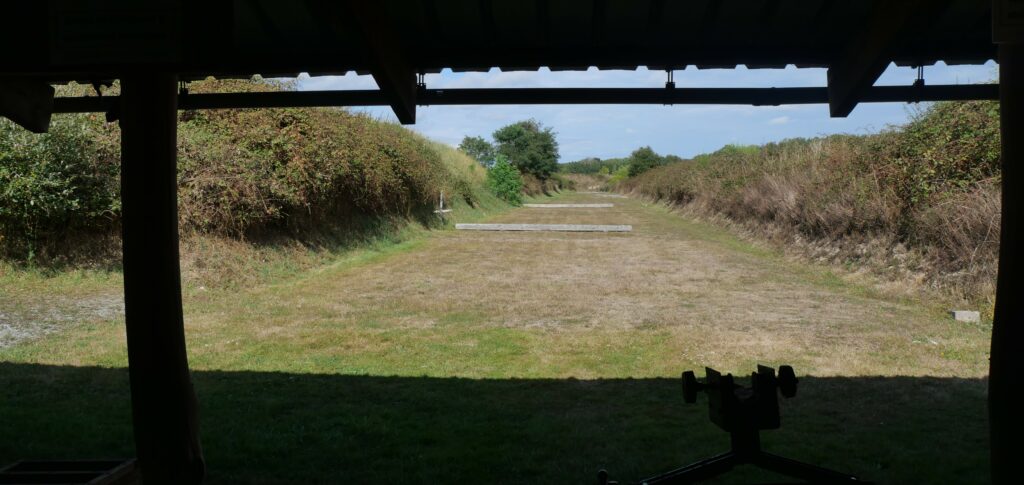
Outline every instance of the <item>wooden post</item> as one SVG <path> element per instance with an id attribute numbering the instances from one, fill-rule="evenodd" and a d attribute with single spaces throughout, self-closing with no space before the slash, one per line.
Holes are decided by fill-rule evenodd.
<path id="1" fill-rule="evenodd" d="M 198 437 L 197 403 L 189 373 L 184 335 L 179 265 L 176 162 L 177 76 L 165 73 L 125 75 L 121 79 L 121 98 L 120 113 L 122 170 L 121 175 L 123 262 L 126 325 L 134 434 L 141 473 L 146 484 L 163 483 L 189 484 L 201 482 L 205 469 Z"/>
<path id="2" fill-rule="evenodd" d="M 1001 43 L 999 49 L 1001 107 L 1000 111 L 1002 154 L 1002 204 L 1001 231 L 996 299 L 991 345 L 988 401 L 993 483 L 1003 484 L 1020 483 L 1019 450 L 1024 441 L 1024 411 L 1017 393 L 1024 387 L 1024 300 L 1024 192 L 1021 188 L 1024 183 L 1024 123 L 1024 43 Z"/>

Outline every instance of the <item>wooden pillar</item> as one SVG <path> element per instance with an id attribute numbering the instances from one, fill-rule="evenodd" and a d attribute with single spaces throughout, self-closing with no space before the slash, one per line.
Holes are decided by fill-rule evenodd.
<path id="1" fill-rule="evenodd" d="M 137 455 L 145 483 L 199 484 L 204 474 L 204 464 L 198 437 L 197 404 L 188 368 L 182 313 L 178 237 L 176 149 L 177 99 L 177 75 L 164 73 L 122 76 L 120 113 L 122 166 L 121 173 L 123 264 L 126 326 L 133 420 Z"/>
<path id="2" fill-rule="evenodd" d="M 988 399 L 993 482 L 1001 484 L 1020 483 L 1019 451 L 1024 444 L 1024 408 L 1017 396 L 1024 387 L 1024 152 L 1024 43 L 1004 43 L 999 45 L 1002 163 L 1002 217 L 995 313 L 992 334 Z"/>

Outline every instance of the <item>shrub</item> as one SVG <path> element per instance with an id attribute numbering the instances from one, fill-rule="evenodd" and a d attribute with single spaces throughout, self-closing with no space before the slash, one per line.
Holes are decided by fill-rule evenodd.
<path id="1" fill-rule="evenodd" d="M 608 181 L 612 185 L 620 183 L 626 180 L 629 176 L 629 165 L 622 165 L 612 173 Z"/>
<path id="2" fill-rule="evenodd" d="M 558 169 L 558 144 L 553 131 L 550 127 L 545 127 L 536 120 L 525 120 L 506 126 L 494 132 L 495 147 L 496 153 L 502 155 L 522 173 L 532 175 L 543 181 L 549 178 L 551 174 Z"/>
<path id="3" fill-rule="evenodd" d="M 518 169 L 511 164 L 503 155 L 498 155 L 494 164 L 488 171 L 488 175 L 487 182 L 489 187 L 496 196 L 514 205 L 520 205 L 522 201 L 523 179 Z"/>
<path id="4" fill-rule="evenodd" d="M 628 173 L 630 177 L 636 176 L 652 168 L 662 165 L 664 162 L 663 158 L 653 151 L 648 145 L 632 152 L 629 158 L 629 171 Z"/>
<path id="5" fill-rule="evenodd" d="M 115 155 L 91 136 L 100 127 L 96 120 L 86 115 L 54 116 L 49 133 L 41 135 L 32 134 L 4 119 L 0 119 L 0 250 L 22 254 L 30 260 L 35 257 L 39 240 L 60 239 L 75 230 L 108 230 L 119 213 L 119 164 Z"/>

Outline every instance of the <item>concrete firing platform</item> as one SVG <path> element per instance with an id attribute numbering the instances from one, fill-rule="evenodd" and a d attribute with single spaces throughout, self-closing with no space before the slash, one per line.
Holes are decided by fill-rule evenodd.
<path id="1" fill-rule="evenodd" d="M 610 208 L 614 206 L 612 203 L 584 203 L 580 204 L 564 203 L 553 203 L 551 204 L 523 204 L 523 207 L 530 208 Z"/>
<path id="2" fill-rule="evenodd" d="M 574 224 L 477 224 L 461 223 L 456 225 L 456 230 L 489 231 L 529 231 L 538 232 L 542 231 L 559 232 L 632 232 L 632 225 L 596 225 Z"/>
<path id="3" fill-rule="evenodd" d="M 612 198 L 628 198 L 627 196 L 620 194 L 605 192 L 577 192 L 580 194 L 592 195 L 594 196 Z"/>

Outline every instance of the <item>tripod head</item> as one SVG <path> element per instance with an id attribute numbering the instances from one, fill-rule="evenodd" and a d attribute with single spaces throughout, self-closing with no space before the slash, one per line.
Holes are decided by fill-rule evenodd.
<path id="1" fill-rule="evenodd" d="M 730 434 L 731 449 L 724 453 L 642 480 L 643 485 L 660 485 L 682 483 L 693 483 L 715 477 L 730 470 L 737 465 L 748 464 L 812 483 L 825 484 L 864 484 L 856 477 L 782 457 L 763 451 L 760 440 L 760 430 L 780 428 L 778 394 L 790 399 L 795 396 L 798 381 L 792 368 L 788 365 L 780 366 L 778 377 L 773 368 L 759 365 L 753 375 L 750 388 L 735 384 L 732 374 L 723 375 L 714 369 L 706 368 L 706 382 L 698 382 L 692 370 L 682 373 L 682 386 L 685 403 L 695 403 L 698 391 L 708 394 L 710 420 Z M 598 485 L 613 485 L 619 482 L 609 480 L 609 475 L 604 469 L 598 473 Z"/>
<path id="2" fill-rule="evenodd" d="M 705 392 L 708 396 L 710 420 L 724 430 L 731 432 L 776 429 L 780 426 L 780 419 L 778 403 L 778 392 L 787 398 L 795 397 L 798 381 L 791 366 L 786 365 L 780 366 L 778 377 L 773 368 L 759 365 L 756 372 L 752 373 L 752 383 L 750 387 L 745 387 L 735 384 L 732 374 L 723 375 L 712 368 L 706 368 L 706 378 L 704 383 L 698 382 L 692 370 L 682 373 L 682 385 L 684 402 L 695 404 L 698 392 Z"/>

